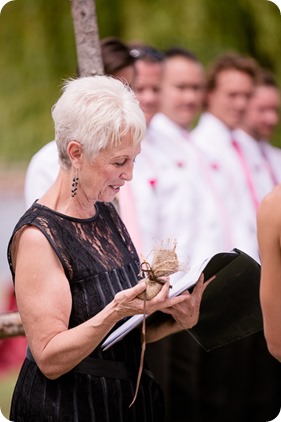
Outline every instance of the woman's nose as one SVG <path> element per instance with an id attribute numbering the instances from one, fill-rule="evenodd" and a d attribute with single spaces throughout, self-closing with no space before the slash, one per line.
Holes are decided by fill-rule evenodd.
<path id="1" fill-rule="evenodd" d="M 121 179 L 128 181 L 132 180 L 133 176 L 133 171 L 134 163 L 130 164 L 127 165 L 129 166 L 127 166 L 125 171 L 123 171 L 123 172 L 120 176 Z"/>

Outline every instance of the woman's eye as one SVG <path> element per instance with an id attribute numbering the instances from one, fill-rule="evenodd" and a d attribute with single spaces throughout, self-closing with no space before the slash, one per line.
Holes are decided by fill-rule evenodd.
<path id="1" fill-rule="evenodd" d="M 119 167 L 123 166 L 126 162 L 126 160 L 125 160 L 121 162 L 117 162 L 114 164 L 118 167 Z"/>

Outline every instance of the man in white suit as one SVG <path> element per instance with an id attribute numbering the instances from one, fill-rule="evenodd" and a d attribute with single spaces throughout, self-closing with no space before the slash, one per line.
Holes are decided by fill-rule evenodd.
<path id="1" fill-rule="evenodd" d="M 192 132 L 191 137 L 192 141 L 202 152 L 208 161 L 212 170 L 212 176 L 217 189 L 223 197 L 230 234 L 234 246 L 243 250 L 257 260 L 259 260 L 255 231 L 255 223 L 248 217 L 253 215 L 253 204 L 249 194 L 249 184 L 245 174 L 240 154 L 234 142 L 232 131 L 240 124 L 251 96 L 253 92 L 257 69 L 257 65 L 252 58 L 245 57 L 232 53 L 219 57 L 210 67 L 207 75 L 205 109 L 196 127 Z M 213 244 L 214 252 L 217 246 Z"/>
<path id="2" fill-rule="evenodd" d="M 155 115 L 150 123 L 150 142 L 154 149 L 154 161 L 159 173 L 156 186 L 156 192 L 158 200 L 158 215 L 155 233 L 155 238 L 162 239 L 173 237 L 177 239 L 177 249 L 180 259 L 192 266 L 214 252 L 207 247 L 211 242 L 206 239 L 210 237 L 213 241 L 213 235 L 221 237 L 216 240 L 221 249 L 229 249 L 232 245 L 229 240 L 227 227 L 220 231 L 215 226 L 225 224 L 225 217 L 222 208 L 217 213 L 217 202 L 221 203 L 223 199 L 218 199 L 211 180 L 209 166 L 200 152 L 190 141 L 190 131 L 202 108 L 204 94 L 205 74 L 203 66 L 192 52 L 181 48 L 171 48 L 166 54 L 163 66 L 163 72 L 160 97 L 160 112 Z"/>
<path id="3" fill-rule="evenodd" d="M 253 186 L 252 197 L 256 210 L 264 196 L 270 192 L 276 184 L 281 183 L 281 149 L 273 146 L 271 142 L 275 130 L 279 122 L 280 94 L 278 86 L 272 73 L 266 69 L 261 69 L 254 92 L 251 98 L 241 123 L 239 129 L 235 130 L 233 136 L 240 145 L 241 151 L 244 157 Z"/>
<path id="4" fill-rule="evenodd" d="M 204 245 L 208 246 L 212 242 L 205 242 L 208 236 L 218 235 L 222 237 L 218 242 L 223 249 L 229 249 L 232 245 L 228 244 L 227 227 L 223 230 L 214 230 L 215 225 L 224 225 L 224 215 L 217 212 L 217 200 L 214 196 L 211 182 L 208 176 L 208 165 L 205 166 L 203 174 L 204 158 L 189 141 L 189 131 L 202 106 L 204 90 L 204 68 L 192 52 L 179 48 L 172 48 L 166 53 L 161 74 L 155 57 L 151 56 L 151 49 L 134 47 L 131 51 L 136 54 L 136 76 L 133 87 L 147 118 L 148 127 L 146 137 L 142 144 L 142 151 L 136 160 L 133 180 L 124 187 L 120 193 L 119 198 L 121 215 L 139 251 L 146 259 L 151 260 L 153 247 L 168 239 L 176 239 L 178 256 L 185 269 L 208 256 L 212 253 Z M 158 104 L 160 98 L 160 112 L 154 114 Z"/>
<path id="5" fill-rule="evenodd" d="M 149 260 L 152 258 L 150 253 L 154 245 L 154 236 L 156 223 L 157 213 L 155 190 L 158 172 L 154 157 L 155 153 L 150 138 L 150 122 L 154 115 L 159 111 L 160 101 L 160 94 L 164 54 L 152 46 L 141 43 L 133 43 L 129 45 L 130 53 L 135 59 L 135 64 L 136 74 L 132 86 L 138 100 L 146 118 L 147 128 L 147 132 L 142 144 L 142 150 L 140 155 L 136 158 L 133 180 L 125 184 L 118 196 L 120 214 L 128 230 L 136 248 L 140 256 Z"/>

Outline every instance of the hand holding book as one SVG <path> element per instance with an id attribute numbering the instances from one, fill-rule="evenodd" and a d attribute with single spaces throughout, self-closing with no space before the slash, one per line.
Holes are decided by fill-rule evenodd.
<path id="1" fill-rule="evenodd" d="M 205 350 L 211 350 L 238 339 L 262 330 L 262 318 L 259 298 L 260 266 L 255 260 L 242 251 L 235 249 L 229 252 L 220 252 L 209 258 L 187 272 L 183 277 L 176 281 L 169 293 L 170 297 L 178 296 L 185 291 L 193 288 L 203 272 L 205 280 L 209 280 L 213 275 L 217 276 L 206 288 L 201 303 L 199 321 L 193 328 L 188 331 L 199 343 Z M 101 345 L 104 350 L 121 340 L 125 335 L 140 324 L 145 316 L 141 314 L 133 316 L 111 333 Z M 148 318 L 147 324 L 167 316 L 158 311 Z"/>
<path id="2" fill-rule="evenodd" d="M 180 295 L 183 299 L 188 297 L 189 301 L 186 300 L 180 303 L 175 306 L 171 306 L 167 308 L 164 308 L 161 312 L 166 314 L 170 314 L 176 322 L 179 327 L 183 330 L 189 329 L 197 324 L 199 319 L 199 310 L 201 302 L 202 297 L 205 290 L 211 281 L 215 279 L 215 275 L 205 281 L 204 277 L 204 273 L 201 273 L 198 280 L 194 286 L 193 292 L 185 291 Z M 197 294 L 191 294 L 195 292 Z"/>

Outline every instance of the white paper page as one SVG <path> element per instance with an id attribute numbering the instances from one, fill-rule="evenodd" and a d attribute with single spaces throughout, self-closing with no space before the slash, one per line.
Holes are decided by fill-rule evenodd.
<path id="1" fill-rule="evenodd" d="M 190 269 L 185 275 L 173 283 L 172 288 L 170 291 L 169 296 L 172 297 L 176 296 L 180 294 L 184 291 L 191 287 L 195 284 L 209 261 L 213 257 L 209 257 L 211 258 L 205 260 L 200 264 L 194 268 Z M 103 350 L 106 350 L 114 344 L 119 341 L 128 333 L 142 322 L 144 316 L 143 314 L 139 314 L 133 316 L 120 326 L 108 336 L 101 346 Z M 148 317 L 148 315 L 145 316 Z"/>

